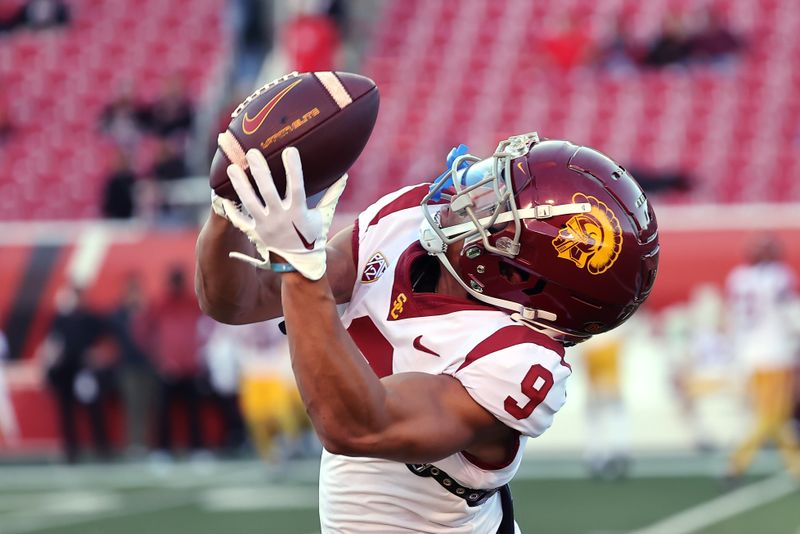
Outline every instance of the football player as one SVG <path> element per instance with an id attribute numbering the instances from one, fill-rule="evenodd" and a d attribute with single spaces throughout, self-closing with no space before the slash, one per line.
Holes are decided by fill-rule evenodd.
<path id="1" fill-rule="evenodd" d="M 796 364 L 794 342 L 790 316 L 790 307 L 794 298 L 794 274 L 788 265 L 782 261 L 780 243 L 769 237 L 756 240 L 751 246 L 749 263 L 736 267 L 730 274 L 727 281 L 731 331 L 740 361 L 748 370 L 750 381 L 749 391 L 754 411 L 755 421 L 752 429 L 732 454 L 728 474 L 730 480 L 735 481 L 748 469 L 756 452 L 769 440 L 774 439 L 782 454 L 788 470 L 795 478 L 800 479 L 800 444 L 791 422 L 793 395 L 793 375 Z"/>
<path id="2" fill-rule="evenodd" d="M 227 169 L 244 209 L 225 199 L 212 199 L 213 212 L 198 238 L 197 291 L 203 310 L 222 322 L 247 323 L 284 315 L 295 376 L 306 408 L 324 446 L 320 477 L 320 518 L 323 532 L 516 532 L 508 484 L 520 465 L 527 438 L 542 435 L 566 399 L 565 386 L 571 370 L 563 355 L 566 347 L 613 328 L 627 319 L 648 296 L 655 278 L 659 251 L 656 219 L 645 194 L 623 167 L 593 149 L 525 134 L 501 142 L 493 156 L 482 160 L 460 149 L 450 153 L 447 171 L 431 184 L 408 186 L 384 197 L 362 212 L 353 224 L 327 241 L 327 234 L 346 176 L 329 188 L 314 210 L 306 207 L 300 156 L 293 147 L 282 152 L 287 178 L 286 196 L 280 199 L 262 154 L 250 150 L 245 157 L 257 187 L 253 188 L 240 165 Z M 337 312 L 336 303 L 349 303 L 342 317 Z"/>
<path id="3" fill-rule="evenodd" d="M 617 480 L 626 477 L 630 466 L 630 434 L 627 408 L 623 394 L 622 381 L 622 362 L 625 337 L 622 332 L 630 323 L 627 326 L 601 336 L 594 337 L 581 345 L 582 362 L 585 367 L 587 382 L 586 414 L 588 439 L 586 440 L 585 457 L 588 468 L 592 476 L 612 480 Z"/>

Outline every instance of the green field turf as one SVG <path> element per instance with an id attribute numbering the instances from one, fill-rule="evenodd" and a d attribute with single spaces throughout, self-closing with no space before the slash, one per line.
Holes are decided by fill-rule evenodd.
<path id="1" fill-rule="evenodd" d="M 200 471 L 181 466 L 168 473 L 152 473 L 146 465 L 117 467 L 0 469 L 0 534 L 152 534 L 189 533 L 193 534 L 286 533 L 309 534 L 319 532 L 316 508 L 315 465 L 309 464 L 278 475 L 254 463 L 217 464 Z M 597 481 L 582 477 L 577 469 L 565 471 L 566 478 L 555 478 L 548 472 L 543 479 L 535 475 L 536 469 L 527 468 L 513 485 L 517 519 L 524 533 L 605 534 L 637 531 L 704 503 L 719 503 L 711 508 L 723 510 L 725 518 L 707 526 L 682 531 L 715 534 L 798 534 L 800 527 L 800 492 L 784 490 L 764 503 L 737 514 L 741 502 L 762 493 L 760 487 L 774 479 L 750 478 L 735 496 L 724 491 L 717 477 L 700 474 L 683 476 L 669 473 L 652 476 L 639 476 L 620 482 Z M 665 530 L 651 529 L 643 532 L 673 534 L 671 525 Z M 731 495 L 732 505 L 719 501 Z M 754 491 L 740 491 L 752 483 Z M 697 514 L 704 516 L 704 507 Z"/>

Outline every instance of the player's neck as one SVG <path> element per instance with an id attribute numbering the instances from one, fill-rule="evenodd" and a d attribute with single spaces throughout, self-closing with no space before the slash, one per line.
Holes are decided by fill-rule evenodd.
<path id="1" fill-rule="evenodd" d="M 445 269 L 443 268 L 436 287 L 436 293 L 438 294 L 450 296 L 463 299 L 468 298 L 468 294 L 454 277 Z"/>
<path id="2" fill-rule="evenodd" d="M 463 299 L 469 298 L 469 294 L 462 286 L 456 278 L 442 264 L 441 269 L 441 273 L 438 279 L 436 287 L 436 293 Z M 446 257 L 454 269 L 458 270 L 458 262 L 460 250 L 463 246 L 462 241 L 453 245 L 449 246 L 446 252 Z"/>

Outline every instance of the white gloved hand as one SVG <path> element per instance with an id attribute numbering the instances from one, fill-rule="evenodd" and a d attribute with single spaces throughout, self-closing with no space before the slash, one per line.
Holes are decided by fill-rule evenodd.
<path id="1" fill-rule="evenodd" d="M 238 252 L 231 252 L 230 257 L 240 260 L 262 269 L 279 270 L 271 265 L 269 259 L 270 252 L 280 255 L 296 270 L 310 280 L 318 280 L 324 275 L 326 268 L 326 243 L 336 206 L 346 184 L 347 174 L 330 186 L 314 209 L 307 208 L 301 161 L 297 148 L 290 147 L 281 152 L 286 175 L 286 198 L 280 199 L 267 164 L 261 152 L 252 148 L 246 155 L 250 170 L 265 204 L 262 204 L 242 168 L 234 164 L 228 166 L 227 171 L 230 180 L 248 214 L 227 199 L 221 200 L 224 212 L 230 222 L 253 242 L 261 258 L 254 258 Z"/>

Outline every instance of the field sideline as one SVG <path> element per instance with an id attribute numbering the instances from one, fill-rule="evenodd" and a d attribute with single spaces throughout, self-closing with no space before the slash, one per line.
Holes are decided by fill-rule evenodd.
<path id="1" fill-rule="evenodd" d="M 92 534 L 175 533 L 210 534 L 269 533 L 310 534 L 319 532 L 316 508 L 317 462 L 297 462 L 281 471 L 250 461 L 204 463 L 92 465 L 71 468 L 59 466 L 0 466 L 0 534 Z M 619 483 L 587 479 L 580 462 L 570 458 L 527 461 L 513 484 L 517 518 L 524 532 L 571 534 L 608 534 L 630 532 L 641 534 L 676 534 L 694 532 L 717 534 L 800 534 L 800 494 L 793 482 L 783 475 L 773 475 L 779 463 L 773 454 L 763 454 L 755 467 L 753 477 L 736 490 L 723 492 L 718 475 L 724 464 L 723 456 L 641 458 L 635 463 L 631 478 Z"/>

